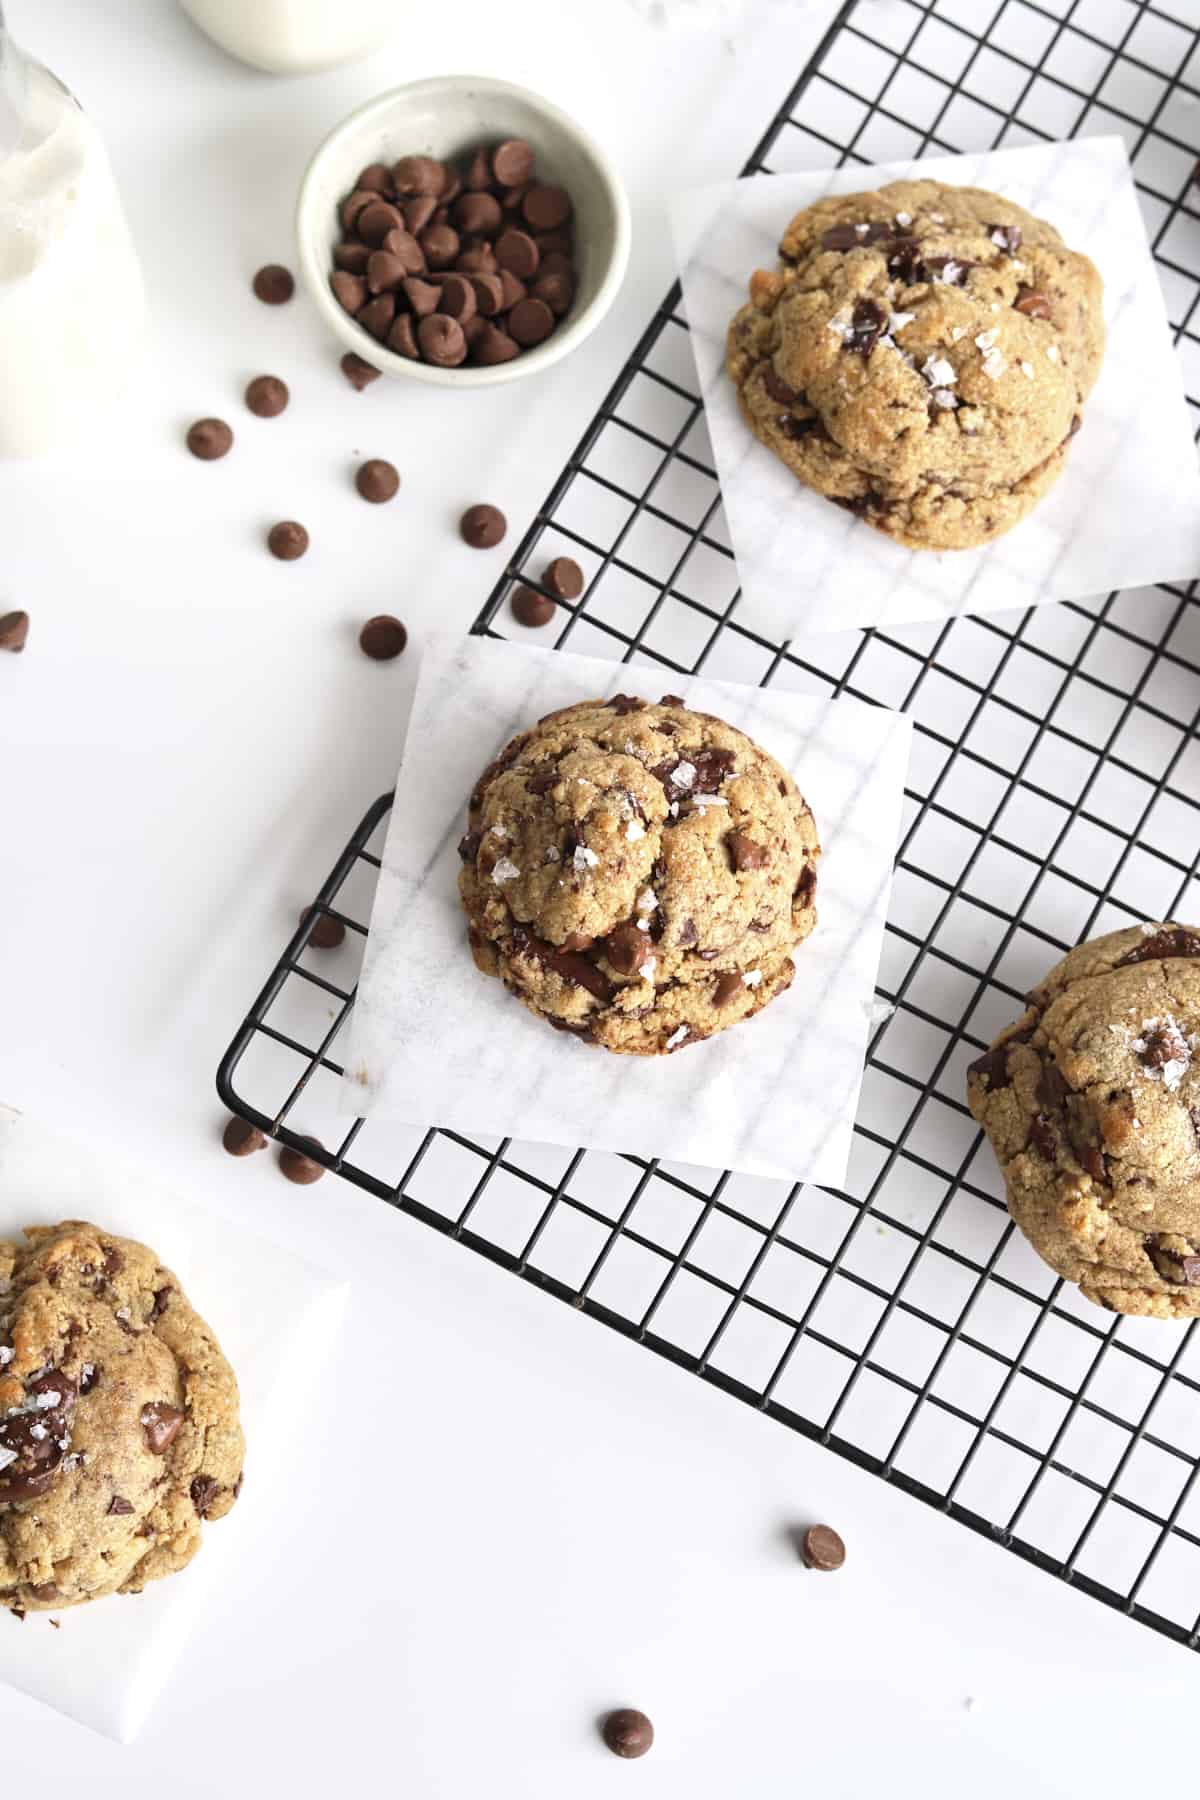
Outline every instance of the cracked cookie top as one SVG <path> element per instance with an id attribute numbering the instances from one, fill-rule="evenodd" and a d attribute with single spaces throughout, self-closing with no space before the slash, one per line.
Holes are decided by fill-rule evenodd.
<path id="1" fill-rule="evenodd" d="M 969 1068 L 968 1097 L 972 1113 L 983 1124 L 1005 1173 L 1012 1215 L 1045 1259 L 1091 1298 L 1116 1310 L 1174 1318 L 1200 1315 L 1200 930 L 1168 921 L 1112 933 L 1073 949 L 1029 995 L 1029 1009 Z"/>
<path id="2" fill-rule="evenodd" d="M 53 1227 L 28 1227 L 25 1244 L 0 1241 L 0 1603 L 15 1612 L 59 1609 L 114 1592 L 137 1592 L 150 1581 L 184 1567 L 200 1544 L 200 1521 L 227 1514 L 240 1491 L 243 1451 L 235 1376 L 208 1328 L 192 1309 L 173 1274 L 146 1247 L 83 1222 L 68 1221 Z"/>
<path id="3" fill-rule="evenodd" d="M 1018 522 L 1057 476 L 1099 369 L 1104 343 L 1100 277 L 1088 258 L 1067 248 L 1055 228 L 998 195 L 924 180 L 892 183 L 876 192 L 827 198 L 797 215 L 782 235 L 779 270 L 753 275 L 749 299 L 730 327 L 728 366 L 751 429 L 807 484 L 914 548 L 963 548 L 986 542 Z"/>
<path id="4" fill-rule="evenodd" d="M 791 951 L 815 925 L 817 837 L 810 811 L 789 773 L 741 732 L 669 695 L 655 704 L 624 695 L 565 708 L 514 739 L 485 771 L 471 797 L 460 884 L 475 960 L 549 1022 L 612 1050 L 646 1055 L 681 1048 L 756 1012 L 792 981 Z"/>

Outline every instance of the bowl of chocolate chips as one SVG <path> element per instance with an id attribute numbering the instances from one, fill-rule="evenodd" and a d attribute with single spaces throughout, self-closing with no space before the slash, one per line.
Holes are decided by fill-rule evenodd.
<path id="1" fill-rule="evenodd" d="M 611 305 L 626 271 L 630 241 L 629 206 L 617 172 L 601 147 L 563 111 L 530 91 L 499 80 L 453 75 L 417 81 L 374 98 L 334 129 L 316 152 L 303 181 L 296 215 L 301 273 L 322 316 L 346 347 L 386 374 L 446 386 L 480 387 L 534 373 L 566 356 L 596 327 Z"/>

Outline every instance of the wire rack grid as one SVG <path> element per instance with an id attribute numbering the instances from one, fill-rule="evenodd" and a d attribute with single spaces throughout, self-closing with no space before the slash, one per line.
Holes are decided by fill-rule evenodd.
<path id="1" fill-rule="evenodd" d="M 655 671 L 693 671 L 824 695 L 851 694 L 908 711 L 916 733 L 874 1028 L 846 1189 L 835 1193 L 640 1159 L 338 1119 L 336 1041 L 349 1016 L 390 801 L 385 795 L 364 818 L 226 1053 L 217 1080 L 224 1103 L 289 1144 L 302 1144 L 348 1179 L 1079 1587 L 1194 1649 L 1200 1639 L 1200 1340 L 1192 1329 L 1104 1315 L 1051 1276 L 1009 1223 L 995 1166 L 963 1104 L 965 1068 L 1055 958 L 1084 935 L 1150 917 L 1200 918 L 1200 612 L 1193 586 L 1162 587 L 984 617 L 775 644 L 738 623 L 736 581 L 677 290 L 664 301 L 510 562 L 473 629 L 503 636 L 508 595 L 560 553 L 585 565 L 586 591 L 559 611 L 558 643 Z M 1181 0 L 860 0 L 844 6 L 750 159 L 747 174 L 1119 131 L 1128 145 L 1193 408 L 1200 407 L 1200 191 L 1192 185 L 1200 110 L 1200 6 Z M 346 942 L 331 952 L 309 942 L 315 918 L 328 912 L 346 925 Z"/>

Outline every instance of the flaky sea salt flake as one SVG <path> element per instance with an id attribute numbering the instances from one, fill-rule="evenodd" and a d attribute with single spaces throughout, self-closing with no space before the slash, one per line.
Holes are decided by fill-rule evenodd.
<path id="1" fill-rule="evenodd" d="M 922 374 L 931 387 L 942 388 L 954 386 L 956 380 L 956 371 L 953 364 L 946 358 L 931 354 L 922 366 Z"/>
<path id="2" fill-rule="evenodd" d="M 676 766 L 671 774 L 670 781 L 675 787 L 685 790 L 690 790 L 695 781 L 697 772 L 695 765 L 683 759 Z"/>
<path id="3" fill-rule="evenodd" d="M 1034 379 L 1034 370 L 1032 364 L 1023 360 L 1019 365 L 1023 374 L 1030 379 Z"/>
<path id="4" fill-rule="evenodd" d="M 597 865 L 599 861 L 599 855 L 587 846 L 582 844 L 575 847 L 572 860 L 575 870 L 581 872 L 586 869 Z"/>
<path id="5" fill-rule="evenodd" d="M 686 1024 L 680 1026 L 666 1041 L 665 1049 L 671 1050 L 683 1042 L 689 1034 L 689 1028 Z"/>
<path id="6" fill-rule="evenodd" d="M 17 1460 L 17 1453 L 14 1451 L 4 1446 L 0 1446 L 0 1471 L 8 1467 Z"/>
<path id="7" fill-rule="evenodd" d="M 492 878 L 495 884 L 500 885 L 518 879 L 521 872 L 518 866 L 507 857 L 500 857 L 496 862 L 492 871 Z"/>
<path id="8" fill-rule="evenodd" d="M 625 835 L 627 841 L 633 842 L 640 841 L 645 835 L 645 829 L 641 822 L 635 819 L 628 822 L 626 826 Z"/>
<path id="9" fill-rule="evenodd" d="M 637 897 L 635 909 L 639 914 L 647 914 L 657 909 L 658 905 L 657 897 L 653 890 L 646 888 Z"/>
<path id="10" fill-rule="evenodd" d="M 998 349 L 991 349 L 984 357 L 982 366 L 984 373 L 988 375 L 990 379 L 996 380 L 1006 371 L 1007 365 L 1005 358 Z"/>
<path id="11" fill-rule="evenodd" d="M 744 985 L 749 988 L 756 988 L 762 983 L 762 975 L 761 970 L 756 969 L 744 972 L 742 977 Z"/>

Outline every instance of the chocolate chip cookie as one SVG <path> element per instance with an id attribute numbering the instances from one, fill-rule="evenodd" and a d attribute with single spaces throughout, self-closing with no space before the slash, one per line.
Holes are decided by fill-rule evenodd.
<path id="1" fill-rule="evenodd" d="M 804 483 L 910 548 L 942 550 L 977 547 L 998 537 L 1025 516 L 1058 478 L 1101 364 L 1104 342 L 1101 277 L 1087 256 L 1067 249 L 1056 229 L 1011 202 L 982 190 L 922 180 L 894 182 L 875 192 L 827 198 L 796 215 L 782 236 L 779 269 L 752 275 L 749 300 L 729 326 L 727 366 L 750 430 Z"/>
<path id="2" fill-rule="evenodd" d="M 201 1523 L 229 1512 L 240 1490 L 244 1449 L 235 1376 L 208 1328 L 191 1307 L 174 1276 L 148 1248 L 77 1220 L 27 1229 L 25 1245 L 0 1241 L 0 1604 L 15 1612 L 63 1609 L 113 1592 L 132 1593 L 187 1564 L 200 1546 Z"/>
<path id="3" fill-rule="evenodd" d="M 972 1114 L 983 1125 L 1004 1171 L 1011 1215 L 1043 1258 L 1090 1299 L 1114 1311 L 1178 1319 L 1200 1315 L 1200 929 L 1161 922 L 1108 934 L 1071 951 L 1030 995 L 1028 1009 L 968 1070 L 968 1100 Z"/>
<path id="4" fill-rule="evenodd" d="M 460 885 L 474 960 L 549 1024 L 614 1052 L 641 1055 L 671 1053 L 754 1015 L 791 985 L 793 949 L 814 929 L 818 839 L 811 813 L 790 774 L 740 731 L 667 695 L 658 704 L 619 695 L 563 708 L 514 738 L 484 772 L 470 800 Z"/>

